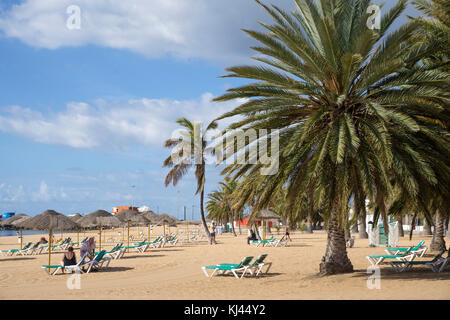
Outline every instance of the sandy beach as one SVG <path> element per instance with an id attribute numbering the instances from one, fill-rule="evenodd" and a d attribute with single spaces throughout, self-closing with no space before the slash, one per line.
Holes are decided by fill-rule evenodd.
<path id="1" fill-rule="evenodd" d="M 48 254 L 25 256 L 0 256 L 0 299 L 161 299 L 165 300 L 190 299 L 229 299 L 236 300 L 273 299 L 277 300 L 306 299 L 450 299 L 450 268 L 441 273 L 433 273 L 430 269 L 418 268 L 408 272 L 395 273 L 389 265 L 381 266 L 381 289 L 368 289 L 367 284 L 369 263 L 365 257 L 370 254 L 383 254 L 384 248 L 370 248 L 367 240 L 356 239 L 354 247 L 347 250 L 355 270 L 354 273 L 323 277 L 317 276 L 318 267 L 325 250 L 326 234 L 322 231 L 316 231 L 312 234 L 297 231 L 290 234 L 293 241 L 286 247 L 255 247 L 246 245 L 246 229 L 243 229 L 243 235 L 236 237 L 230 234 L 217 235 L 218 245 L 210 245 L 204 240 L 194 244 L 187 243 L 147 250 L 145 253 L 129 252 L 121 259 L 112 261 L 108 270 L 81 275 L 81 289 L 69 290 L 66 283 L 71 274 L 59 274 L 49 277 L 40 267 L 48 261 Z M 251 255 L 256 257 L 262 253 L 268 253 L 267 261 L 274 263 L 269 273 L 258 278 L 248 277 L 239 280 L 231 276 L 218 276 L 208 280 L 201 270 L 202 266 L 226 262 L 237 263 L 245 256 Z M 0 249 L 18 248 L 17 237 L 0 237 Z M 419 239 L 425 239 L 427 244 L 431 242 L 431 237 L 415 236 L 411 241 L 406 237 L 401 239 L 399 245 L 408 246 L 416 244 Z M 60 263 L 62 251 L 52 254 L 52 264 Z M 39 240 L 39 235 L 24 237 L 24 243 Z M 118 240 L 117 232 L 110 232 L 105 239 L 113 237 Z M 163 228 L 155 228 L 152 237 L 161 233 Z M 63 234 L 76 241 L 78 235 L 77 234 Z M 416 259 L 428 259 L 435 255 L 428 251 L 425 257 Z M 111 238 L 106 247 L 111 248 L 114 244 Z M 131 234 L 138 235 L 136 227 Z"/>

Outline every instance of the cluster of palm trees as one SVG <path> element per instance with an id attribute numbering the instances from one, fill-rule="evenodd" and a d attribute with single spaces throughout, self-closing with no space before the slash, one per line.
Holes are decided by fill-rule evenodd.
<path id="1" fill-rule="evenodd" d="M 413 18 L 395 30 L 391 30 L 393 24 L 406 8 L 409 0 L 398 0 L 394 6 L 380 17 L 379 29 L 368 27 L 371 17 L 370 0 L 293 0 L 297 9 L 288 13 L 274 5 L 269 6 L 256 0 L 273 19 L 273 24 L 260 23 L 264 31 L 243 30 L 260 44 L 251 48 L 257 52 L 256 65 L 230 67 L 225 77 L 248 79 L 253 82 L 229 90 L 214 101 L 226 101 L 244 97 L 246 102 L 217 119 L 207 127 L 206 131 L 217 127 L 217 120 L 240 115 L 241 120 L 232 124 L 228 130 L 268 129 L 268 134 L 257 138 L 270 140 L 272 132 L 279 134 L 279 149 L 267 151 L 278 158 L 278 171 L 271 175 L 261 175 L 260 170 L 265 164 L 231 163 L 222 172 L 227 180 L 209 196 L 208 209 L 213 215 L 235 219 L 246 206 L 251 206 L 253 214 L 264 208 L 273 208 L 290 223 L 302 220 L 312 221 L 317 214 L 324 220 L 328 236 L 326 251 L 320 264 L 320 274 L 353 272 L 353 266 L 347 255 L 345 238 L 350 220 L 355 223 L 365 220 L 367 199 L 373 208 L 375 219 L 382 218 L 385 230 L 389 230 L 388 215 L 400 217 L 411 212 L 424 217 L 435 228 L 432 249 L 445 247 L 443 232 L 444 220 L 449 220 L 449 109 L 449 3 L 444 0 L 416 0 L 413 4 L 424 13 L 424 17 Z M 172 168 L 165 182 L 176 184 L 193 163 L 194 152 L 185 163 L 174 163 L 169 157 L 163 164 Z M 195 164 L 203 225 L 209 235 L 203 212 L 205 174 L 205 163 L 203 158 Z M 249 143 L 232 147 L 233 155 L 249 153 Z M 186 130 L 186 134 L 193 134 L 194 125 L 185 118 L 178 121 Z M 172 148 L 183 143 L 181 139 L 169 139 L 165 146 Z M 202 157 L 209 152 L 206 143 L 201 142 Z M 353 209 L 349 218 L 349 207 Z"/>

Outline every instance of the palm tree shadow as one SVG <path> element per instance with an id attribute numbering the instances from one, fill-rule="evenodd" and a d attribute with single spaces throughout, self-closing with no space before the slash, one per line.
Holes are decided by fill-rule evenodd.
<path id="1" fill-rule="evenodd" d="M 413 266 L 413 269 L 399 273 L 394 270 L 390 268 L 380 268 L 381 273 L 380 275 L 382 281 L 384 279 L 389 280 L 426 280 L 434 281 L 441 280 L 450 280 L 450 273 L 448 269 L 441 272 L 433 272 L 430 268 L 416 267 Z M 367 272 L 367 270 L 355 270 L 351 277 L 367 278 L 375 273 L 372 272 Z"/>

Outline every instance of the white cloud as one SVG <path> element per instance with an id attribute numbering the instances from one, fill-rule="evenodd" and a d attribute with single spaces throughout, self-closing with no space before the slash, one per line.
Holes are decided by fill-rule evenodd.
<path id="1" fill-rule="evenodd" d="M 32 194 L 32 197 L 33 201 L 41 201 L 45 202 L 50 200 L 52 197 L 49 192 L 49 190 L 48 186 L 45 181 L 41 181 L 39 189 L 39 191 Z"/>
<path id="2" fill-rule="evenodd" d="M 23 201 L 25 198 L 25 193 L 23 185 L 15 186 L 3 183 L 1 184 L 0 185 L 0 201 L 10 202 L 14 202 Z"/>
<path id="3" fill-rule="evenodd" d="M 244 28 L 254 29 L 258 27 L 256 20 L 271 21 L 267 14 L 252 0 L 129 0 L 125 1 L 97 0 L 24 0 L 21 4 L 15 5 L 9 10 L 0 15 L 0 28 L 7 37 L 15 37 L 32 46 L 51 49 L 70 46 L 79 46 L 91 44 L 113 48 L 126 49 L 152 57 L 170 55 L 181 58 L 199 58 L 230 63 L 240 61 L 248 57 L 251 40 L 239 29 Z M 80 29 L 69 30 L 66 25 L 69 15 L 66 11 L 70 5 L 78 5 L 81 11 L 81 22 Z M 293 0 L 278 0 L 277 5 L 286 9 L 293 8 Z"/>
<path id="4" fill-rule="evenodd" d="M 78 148 L 112 147 L 117 148 L 126 148 L 133 144 L 148 146 L 162 146 L 164 140 L 171 137 L 172 133 L 177 127 L 175 120 L 180 117 L 186 117 L 192 121 L 201 121 L 206 123 L 241 104 L 244 100 L 216 103 L 211 102 L 212 94 L 206 92 L 199 99 L 182 101 L 165 99 L 137 99 L 125 101 L 110 101 L 98 100 L 92 105 L 82 102 L 76 102 L 68 103 L 66 109 L 57 113 L 51 112 L 46 114 L 19 106 L 11 106 L 0 109 L 0 131 L 21 136 L 39 143 L 63 145 Z M 223 126 L 231 121 L 223 121 Z"/>

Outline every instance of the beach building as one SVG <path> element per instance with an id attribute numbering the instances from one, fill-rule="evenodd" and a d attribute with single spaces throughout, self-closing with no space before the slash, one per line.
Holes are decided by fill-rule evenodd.
<path id="1" fill-rule="evenodd" d="M 122 211 L 129 210 L 137 212 L 139 212 L 137 207 L 127 206 L 117 206 L 112 208 L 112 212 L 113 214 L 117 214 L 121 212 Z"/>
<path id="2" fill-rule="evenodd" d="M 0 213 L 0 221 L 6 220 L 7 219 L 15 215 L 15 212 L 7 212 L 5 213 Z"/>

